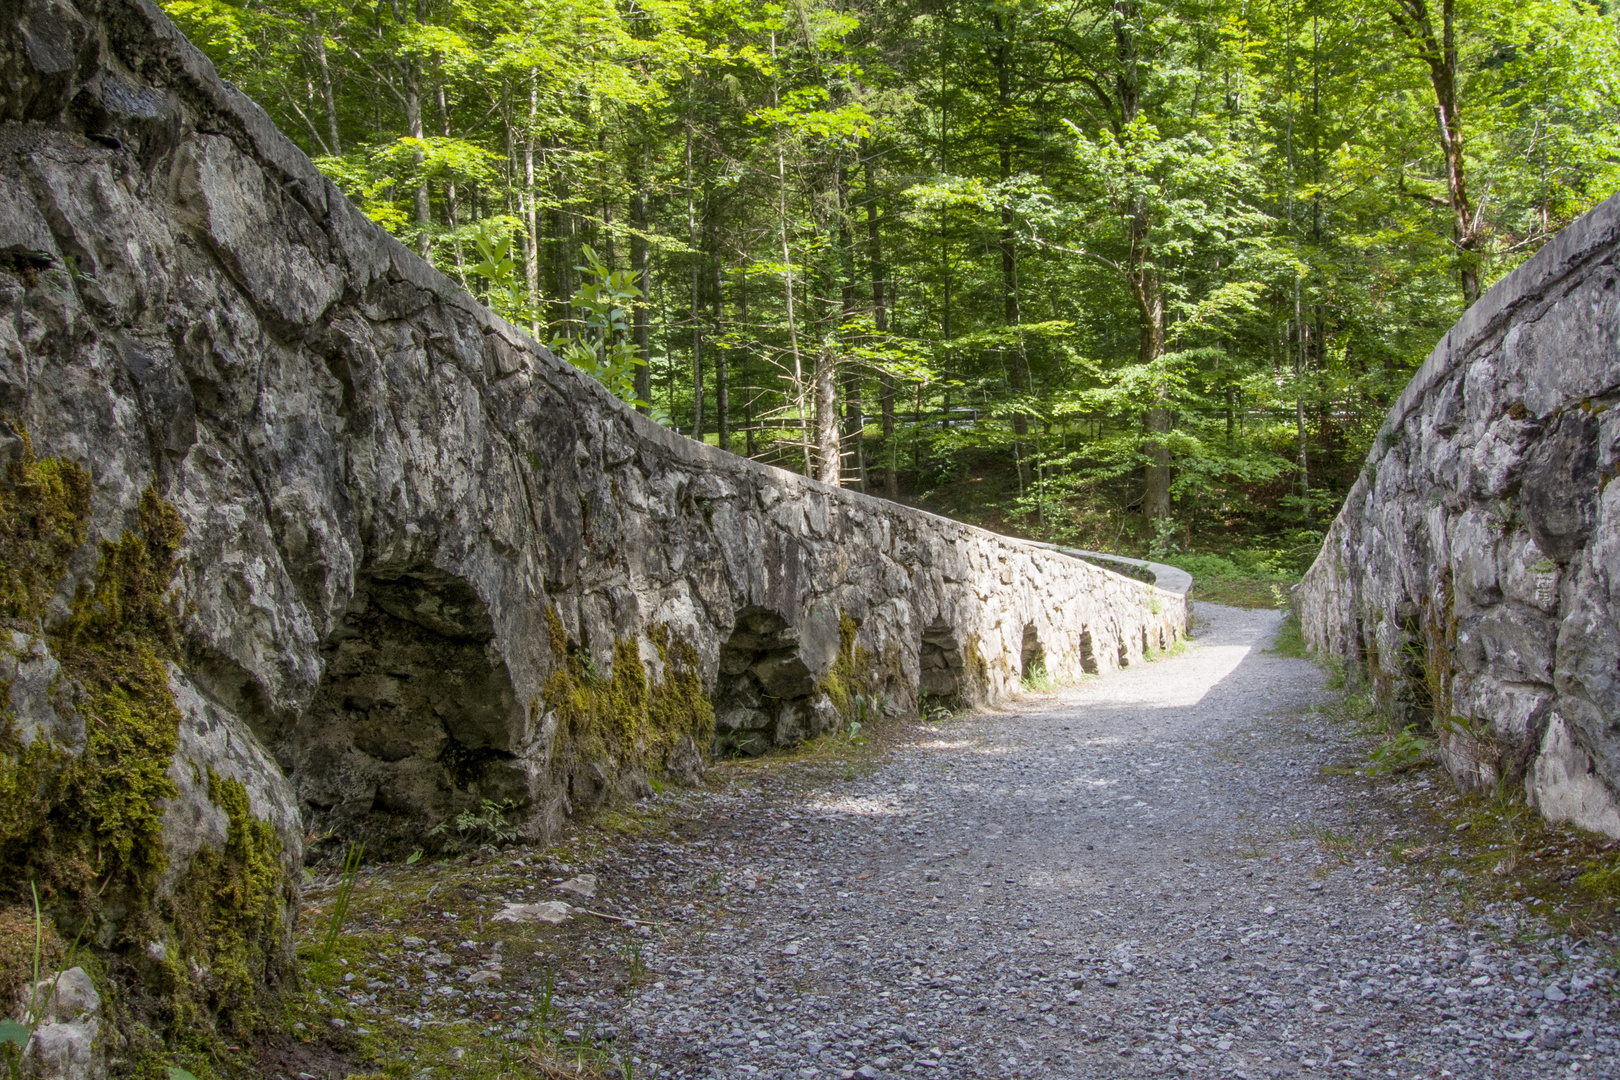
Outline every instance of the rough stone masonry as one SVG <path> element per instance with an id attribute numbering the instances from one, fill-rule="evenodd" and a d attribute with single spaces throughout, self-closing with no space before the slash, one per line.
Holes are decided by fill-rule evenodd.
<path id="1" fill-rule="evenodd" d="M 1432 721 L 1443 760 L 1464 785 L 1521 784 L 1542 813 L 1620 838 L 1620 488 L 1609 483 L 1620 466 L 1620 243 L 1620 199 L 1610 197 L 1492 288 L 1440 341 L 1384 421 L 1371 454 L 1296 597 L 1308 642 L 1368 676 L 1383 703 L 1405 722 Z"/>
<path id="2" fill-rule="evenodd" d="M 305 832 L 365 839 L 382 856 L 431 842 L 430 827 L 492 803 L 540 838 L 564 816 L 643 789 L 652 777 L 695 777 L 708 755 L 787 745 L 863 716 L 911 713 L 931 699 L 978 704 L 1004 701 L 1037 665 L 1058 679 L 1112 671 L 1176 641 L 1188 628 L 1185 589 L 1162 589 L 1076 559 L 746 461 L 657 427 L 488 311 L 363 215 L 149 3 L 137 0 L 8 0 L 0 5 L 0 438 L 6 702 L 0 780 L 44 798 L 0 819 L 9 881 L 27 880 L 60 843 L 86 871 L 53 879 L 55 914 L 71 928 L 89 912 L 100 940 L 151 986 L 198 975 L 217 1013 L 285 956 L 293 876 L 266 884 L 269 867 L 297 865 Z M 247 942 L 233 959 L 183 933 L 187 896 L 249 895 L 257 913 L 210 912 Z M 112 808 L 129 809 L 148 848 L 117 849 Z M 119 881 L 120 909 L 96 908 L 100 877 Z"/>

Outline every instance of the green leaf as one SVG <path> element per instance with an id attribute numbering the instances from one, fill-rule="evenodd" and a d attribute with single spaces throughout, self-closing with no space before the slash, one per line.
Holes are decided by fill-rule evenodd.
<path id="1" fill-rule="evenodd" d="M 0 1020 L 0 1044 L 13 1043 L 20 1048 L 26 1048 L 32 1034 L 29 1028 L 9 1018 Z"/>
<path id="2" fill-rule="evenodd" d="M 170 1067 L 168 1070 L 168 1080 L 199 1080 L 193 1074 L 186 1070 L 178 1067 Z"/>

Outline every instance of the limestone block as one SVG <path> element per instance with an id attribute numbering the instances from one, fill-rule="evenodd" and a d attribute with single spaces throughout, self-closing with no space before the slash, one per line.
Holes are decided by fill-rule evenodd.
<path id="1" fill-rule="evenodd" d="M 1612 836 L 1620 836 L 1620 812 L 1610 788 L 1597 776 L 1594 759 L 1574 742 L 1562 717 L 1555 713 L 1550 721 L 1534 766 L 1526 782 L 1527 793 L 1533 804 L 1550 820 L 1571 822 L 1584 828 Z"/>

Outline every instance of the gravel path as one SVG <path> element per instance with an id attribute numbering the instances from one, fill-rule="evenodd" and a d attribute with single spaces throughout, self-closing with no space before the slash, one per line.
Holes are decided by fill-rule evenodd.
<path id="1" fill-rule="evenodd" d="M 1478 1077 L 1618 1076 L 1612 951 L 1524 933 L 1513 921 L 1452 923 L 1438 883 L 1345 839 L 1372 832 L 1399 837 L 1401 824 L 1350 780 L 1319 771 L 1353 752 L 1346 734 L 1305 715 L 1324 691 L 1317 667 L 1263 651 L 1280 624 L 1277 613 L 1199 605 L 1197 636 L 1185 653 L 1025 701 L 1018 710 L 920 728 L 919 739 L 883 756 L 875 772 L 806 792 L 746 784 L 697 798 L 704 828 L 696 839 L 632 841 L 597 862 L 605 897 L 680 921 L 678 928 L 630 946 L 651 974 L 631 999 L 574 970 L 558 993 L 574 1030 L 635 1047 L 639 1075 L 698 1077 L 1127 1077 L 1179 1072 L 1241 1077 L 1323 1076 Z"/>

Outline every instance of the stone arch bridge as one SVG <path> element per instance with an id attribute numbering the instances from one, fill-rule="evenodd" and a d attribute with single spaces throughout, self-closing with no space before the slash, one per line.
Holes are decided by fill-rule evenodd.
<path id="1" fill-rule="evenodd" d="M 659 775 L 693 778 L 711 752 L 761 752 L 876 714 L 911 714 L 929 702 L 997 704 L 1037 667 L 1059 680 L 1111 672 L 1183 637 L 1189 620 L 1185 580 L 1163 584 L 756 464 L 661 429 L 495 316 L 366 218 L 146 0 L 9 2 L 0 36 L 0 369 L 8 642 L 0 666 L 9 691 L 10 773 L 46 785 L 79 754 L 100 755 L 113 704 L 152 719 L 127 755 L 147 772 L 144 794 L 116 791 L 161 817 L 149 841 L 161 884 L 129 871 L 130 907 L 161 909 L 212 856 L 267 821 L 289 873 L 308 833 L 367 839 L 380 856 L 432 843 L 429 827 L 490 802 L 509 809 L 537 839 L 568 813 L 642 791 Z M 54 803 L 7 840 L 72 835 L 93 849 L 102 826 Z M 160 921 L 147 927 L 153 958 L 172 949 Z M 96 784 L 123 776 L 95 757 Z"/>

